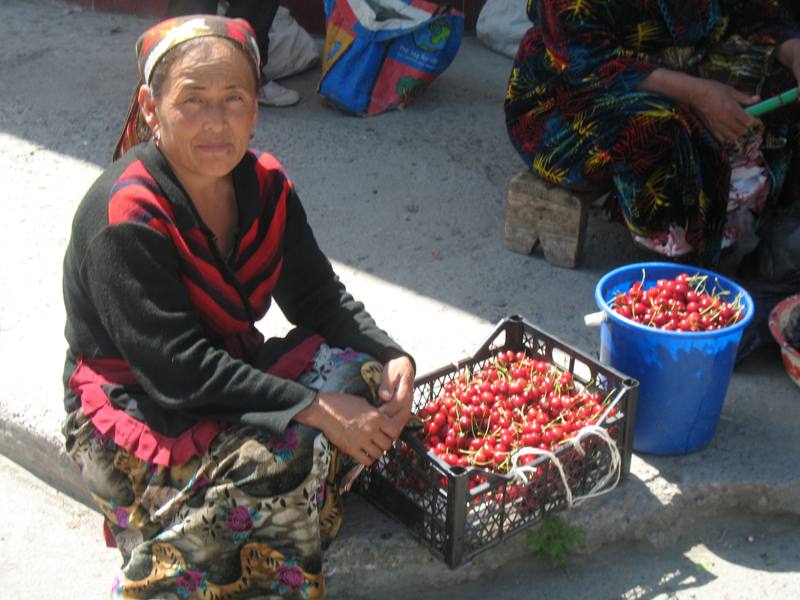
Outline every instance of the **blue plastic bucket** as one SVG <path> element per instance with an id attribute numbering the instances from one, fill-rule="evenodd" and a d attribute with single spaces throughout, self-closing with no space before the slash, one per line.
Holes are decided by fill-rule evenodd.
<path id="1" fill-rule="evenodd" d="M 597 305 L 607 315 L 601 324 L 600 361 L 638 380 L 640 384 L 633 443 L 634 449 L 641 452 L 659 454 L 686 454 L 703 448 L 711 441 L 715 433 L 730 380 L 737 350 L 744 329 L 752 319 L 754 310 L 752 298 L 740 285 L 718 274 L 692 266 L 658 262 L 630 264 L 609 272 L 596 284 L 595 295 Z M 744 318 L 733 326 L 708 332 L 679 332 L 662 330 L 639 324 L 618 314 L 608 305 L 618 293 L 626 293 L 633 282 L 643 281 L 645 289 L 653 287 L 659 279 L 673 279 L 681 273 L 709 275 L 708 288 L 730 291 L 730 300 L 743 291 Z"/>

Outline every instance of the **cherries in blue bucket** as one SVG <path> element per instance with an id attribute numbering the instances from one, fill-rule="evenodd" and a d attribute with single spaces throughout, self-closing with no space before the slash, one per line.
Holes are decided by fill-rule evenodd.
<path id="1" fill-rule="evenodd" d="M 707 274 L 695 274 L 681 273 L 673 279 L 659 279 L 649 288 L 645 288 L 646 274 L 643 269 L 641 281 L 633 282 L 626 292 L 617 293 L 609 303 L 610 308 L 620 315 L 640 324 L 668 331 L 691 332 L 702 332 L 722 329 L 738 323 L 744 317 L 745 309 L 742 291 L 733 297 L 730 291 L 723 288 Z"/>

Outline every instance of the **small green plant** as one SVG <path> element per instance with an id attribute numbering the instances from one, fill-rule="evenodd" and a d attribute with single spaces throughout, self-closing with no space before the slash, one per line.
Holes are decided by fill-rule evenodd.
<path id="1" fill-rule="evenodd" d="M 527 544 L 534 554 L 549 561 L 553 567 L 566 569 L 568 565 L 567 557 L 573 550 L 585 537 L 584 531 L 571 527 L 555 516 L 549 515 L 544 518 L 539 528 L 535 531 L 529 532 L 527 536 Z"/>
<path id="2" fill-rule="evenodd" d="M 774 555 L 767 553 L 763 553 L 759 555 L 764 561 L 767 566 L 772 566 L 776 565 L 779 561 Z"/>
<path id="3" fill-rule="evenodd" d="M 695 569 L 700 573 L 712 573 L 713 562 L 707 559 L 705 559 L 695 562 L 694 561 Z"/>

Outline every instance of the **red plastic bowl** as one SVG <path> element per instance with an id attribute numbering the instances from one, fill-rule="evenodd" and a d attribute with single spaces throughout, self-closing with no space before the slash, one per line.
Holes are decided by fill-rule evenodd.
<path id="1" fill-rule="evenodd" d="M 789 297 L 783 300 L 774 307 L 769 316 L 769 328 L 772 335 L 781 348 L 782 358 L 787 372 L 790 378 L 800 387 L 800 351 L 792 347 L 784 338 L 783 333 L 788 325 L 789 317 L 793 309 L 800 304 L 800 294 Z"/>

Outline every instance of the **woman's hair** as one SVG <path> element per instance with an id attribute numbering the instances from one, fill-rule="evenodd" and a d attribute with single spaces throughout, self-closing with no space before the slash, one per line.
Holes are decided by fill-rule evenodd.
<path id="1" fill-rule="evenodd" d="M 186 41 L 176 46 L 167 52 L 158 62 L 154 67 L 150 78 L 149 85 L 154 98 L 159 98 L 163 90 L 163 86 L 169 73 L 170 69 L 178 59 L 185 55 L 188 51 L 201 46 L 210 40 L 221 41 L 225 43 L 239 52 L 246 58 L 251 66 L 257 91 L 260 80 L 258 69 L 253 63 L 240 46 L 230 39 L 214 36 L 205 36 Z"/>

